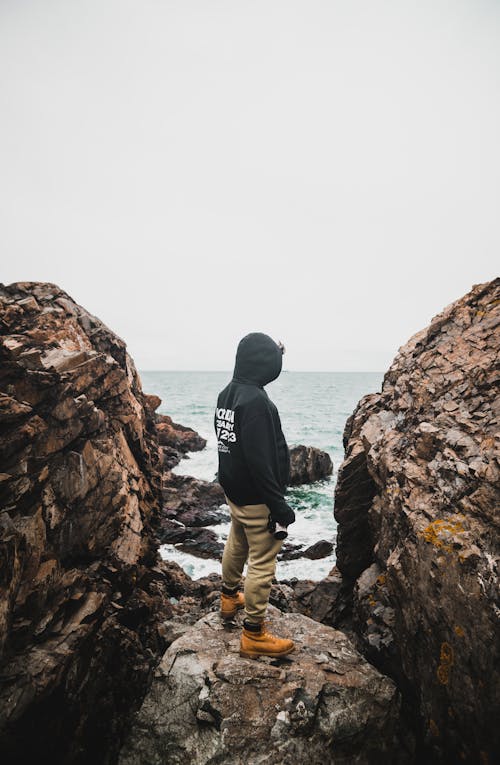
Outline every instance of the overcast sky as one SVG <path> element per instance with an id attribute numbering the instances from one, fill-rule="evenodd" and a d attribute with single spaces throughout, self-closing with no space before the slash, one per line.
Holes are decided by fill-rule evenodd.
<path id="1" fill-rule="evenodd" d="M 399 347 L 446 305 L 500 272 L 500 2 L 493 0 L 364 1 L 348 0 L 94 0 L 0 0 L 0 281 L 53 281 L 125 339 L 139 369 L 231 369 L 237 340 L 249 331 L 263 331 L 287 344 L 285 369 L 385 371 Z"/>

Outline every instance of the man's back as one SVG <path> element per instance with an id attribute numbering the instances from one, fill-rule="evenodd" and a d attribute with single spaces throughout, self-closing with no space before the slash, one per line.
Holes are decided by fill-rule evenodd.
<path id="1" fill-rule="evenodd" d="M 294 515 L 283 498 L 289 478 L 290 459 L 277 408 L 269 398 L 263 386 L 278 377 L 282 366 L 282 348 L 269 337 L 261 333 L 250 333 L 239 343 L 233 378 L 219 395 L 214 418 L 214 425 L 217 437 L 219 461 L 218 479 L 228 498 L 239 505 L 261 503 L 267 504 L 273 517 L 281 523 Z"/>

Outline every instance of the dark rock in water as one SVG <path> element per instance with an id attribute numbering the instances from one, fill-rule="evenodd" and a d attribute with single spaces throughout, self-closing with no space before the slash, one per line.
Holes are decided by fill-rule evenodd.
<path id="1" fill-rule="evenodd" d="M 340 469 L 335 496 L 335 515 L 338 521 L 337 565 L 343 576 L 343 617 L 331 611 L 323 617 L 336 625 L 352 610 L 351 624 L 368 659 L 394 677 L 405 692 L 405 712 L 413 722 L 417 740 L 422 742 L 419 762 L 496 762 L 500 747 L 500 625 L 498 617 L 498 580 L 500 484 L 499 412 L 500 278 L 489 283 L 477 285 L 466 295 L 447 307 L 401 348 L 384 378 L 381 392 L 363 397 L 345 426 L 345 459 Z"/>
<path id="2" fill-rule="evenodd" d="M 333 466 L 330 456 L 325 452 L 313 447 L 309 447 L 301 445 L 297 445 L 290 449 L 291 474 L 290 479 L 290 485 L 297 485 L 311 483 L 326 478 L 332 474 Z"/>
<path id="3" fill-rule="evenodd" d="M 201 527 L 187 527 L 177 522 L 165 518 L 158 533 L 158 537 L 162 545 L 166 543 L 171 544 L 178 545 L 180 549 L 202 558 L 212 558 L 215 560 L 221 560 L 223 549 L 223 544 L 219 541 L 217 536 L 212 530 Z"/>
<path id="4" fill-rule="evenodd" d="M 326 540 L 320 540 L 309 547 L 302 553 L 302 557 L 308 558 L 313 560 L 320 559 L 332 554 L 333 550 L 333 543 Z"/>
<path id="5" fill-rule="evenodd" d="M 162 490 L 163 500 L 163 516 L 180 521 L 187 526 L 203 526 L 212 525 L 229 520 L 229 514 L 227 509 L 221 509 L 220 505 L 226 503 L 224 492 L 218 483 L 199 480 L 189 476 L 182 476 L 172 473 L 165 476 Z"/>
<path id="6" fill-rule="evenodd" d="M 156 428 L 160 445 L 172 448 L 184 454 L 190 451 L 199 451 L 205 448 L 206 444 L 206 440 L 190 428 L 173 422 L 171 416 L 155 414 Z"/>
<path id="7" fill-rule="evenodd" d="M 55 764 L 111 763 L 132 715 L 145 692 L 153 667 L 167 644 L 161 634 L 161 623 L 175 612 L 169 602 L 169 573 L 158 560 L 155 530 L 160 518 L 160 460 L 153 417 L 145 403 L 138 374 L 122 340 L 55 285 L 26 282 L 0 287 L 0 519 L 0 559 L 4 565 L 0 582 L 0 747 L 2 763 L 38 762 L 43 753 Z"/>
<path id="8" fill-rule="evenodd" d="M 221 560 L 224 546 L 218 539 L 217 535 L 212 530 L 204 528 L 188 528 L 189 535 L 177 546 L 184 551 L 201 558 L 208 558 L 217 560 Z"/>
<path id="9" fill-rule="evenodd" d="M 120 755 L 120 765 L 172 762 L 194 765 L 247 765 L 251 763 L 309 763 L 315 765 L 330 763 L 369 765 L 391 761 L 399 703 L 394 684 L 367 663 L 343 634 L 298 614 L 281 614 L 270 606 L 269 613 L 270 629 L 280 635 L 293 637 L 297 645 L 295 653 L 281 660 L 262 659 L 254 661 L 239 657 L 239 630 L 224 628 L 218 614 L 209 614 L 198 621 L 171 645 L 161 661 L 150 689 Z"/>
<path id="10" fill-rule="evenodd" d="M 302 552 L 305 547 L 301 544 L 296 544 L 291 542 L 285 541 L 278 555 L 278 560 L 291 560 L 302 557 Z"/>
<path id="11" fill-rule="evenodd" d="M 278 556 L 279 560 L 293 560 L 302 558 L 315 559 L 321 559 L 333 553 L 333 543 L 326 540 L 319 540 L 319 541 L 305 549 L 304 549 L 303 545 L 298 545 L 291 543 L 285 543 L 283 546 L 281 551 Z"/>

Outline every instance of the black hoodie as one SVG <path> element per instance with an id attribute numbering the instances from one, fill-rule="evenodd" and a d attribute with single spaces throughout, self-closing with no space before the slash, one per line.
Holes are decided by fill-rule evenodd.
<path id="1" fill-rule="evenodd" d="M 277 408 L 269 398 L 263 387 L 278 377 L 282 367 L 282 350 L 272 338 L 262 333 L 250 333 L 241 340 L 238 346 L 233 377 L 231 381 L 218 396 L 214 422 L 218 443 L 219 464 L 218 479 L 228 498 L 237 505 L 264 503 L 268 506 L 273 519 L 283 525 L 288 525 L 296 520 L 293 511 L 285 501 L 284 495 L 290 476 L 290 461 L 288 447 L 283 433 Z"/>

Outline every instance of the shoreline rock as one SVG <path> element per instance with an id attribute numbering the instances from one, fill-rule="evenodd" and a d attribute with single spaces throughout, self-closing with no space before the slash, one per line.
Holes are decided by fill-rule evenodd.
<path id="1" fill-rule="evenodd" d="M 290 482 L 289 486 L 296 486 L 315 482 L 322 479 L 328 478 L 333 473 L 333 464 L 329 454 L 315 447 L 299 445 L 290 448 L 290 465 L 291 469 Z"/>

